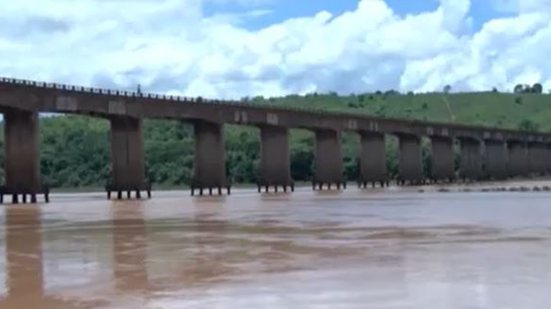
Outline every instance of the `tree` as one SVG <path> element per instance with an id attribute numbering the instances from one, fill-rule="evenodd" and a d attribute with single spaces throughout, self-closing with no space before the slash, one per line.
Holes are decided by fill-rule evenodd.
<path id="1" fill-rule="evenodd" d="M 444 85 L 443 91 L 445 94 L 449 94 L 452 88 L 450 85 L 446 85 L 445 87 Z"/>
<path id="2" fill-rule="evenodd" d="M 517 84 L 514 88 L 514 93 L 515 93 L 519 94 L 524 92 L 524 86 L 521 84 Z"/>
<path id="3" fill-rule="evenodd" d="M 543 86 L 539 83 L 537 83 L 532 86 L 532 91 L 530 92 L 538 94 L 542 94 L 543 90 Z"/>

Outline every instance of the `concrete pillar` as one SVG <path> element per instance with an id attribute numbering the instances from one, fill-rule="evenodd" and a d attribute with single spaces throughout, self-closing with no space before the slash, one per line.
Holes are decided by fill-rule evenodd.
<path id="1" fill-rule="evenodd" d="M 519 141 L 508 141 L 508 149 L 509 155 L 508 166 L 509 176 L 514 177 L 525 176 L 529 174 L 528 161 L 528 152 L 526 143 Z"/>
<path id="2" fill-rule="evenodd" d="M 539 142 L 528 143 L 528 155 L 529 169 L 530 173 L 536 175 L 540 175 L 545 174 L 547 169 L 546 164 L 547 166 L 547 148 L 546 144 Z"/>
<path id="3" fill-rule="evenodd" d="M 447 180 L 452 181 L 455 177 L 455 164 L 453 146 L 453 139 L 448 137 L 436 137 L 431 137 L 432 161 L 431 178 L 436 181 L 441 180 Z"/>
<path id="4" fill-rule="evenodd" d="M 360 166 L 360 171 L 359 182 L 360 186 L 366 187 L 369 182 L 374 186 L 377 182 L 384 186 L 388 180 L 387 171 L 385 136 L 384 134 L 369 132 L 361 132 Z"/>
<path id="5" fill-rule="evenodd" d="M 37 194 L 46 192 L 41 183 L 40 171 L 39 132 L 39 124 L 38 113 L 18 110 L 9 110 L 4 113 L 5 155 L 5 177 L 6 185 L 0 188 L 0 203 L 4 200 L 4 195 L 12 194 L 12 199 L 15 204 L 19 202 L 19 195 L 21 195 L 23 202 L 27 202 L 27 195 L 30 202 L 35 203 Z"/>
<path id="6" fill-rule="evenodd" d="M 145 178 L 145 158 L 142 131 L 142 121 L 139 119 L 124 117 L 115 117 L 110 120 L 111 126 L 110 134 L 111 150 L 111 169 L 112 179 L 110 184 L 106 187 L 109 198 L 111 191 L 117 192 L 119 198 L 122 198 L 122 192 L 127 191 L 127 197 L 130 197 L 131 192 L 136 192 L 136 197 L 140 197 L 140 191 L 147 191 L 148 195 L 150 194 L 150 187 Z"/>
<path id="7" fill-rule="evenodd" d="M 258 186 L 259 193 L 263 187 L 267 192 L 271 186 L 277 192 L 280 186 L 284 192 L 288 189 L 294 190 L 294 185 L 291 176 L 289 144 L 288 138 L 289 134 L 288 129 L 283 127 L 267 126 L 260 127 L 261 143 L 261 156 Z"/>
<path id="8" fill-rule="evenodd" d="M 508 169 L 508 157 L 506 144 L 504 141 L 492 140 L 485 140 L 485 157 L 486 169 L 485 171 L 488 178 L 501 180 L 507 178 L 509 174 Z"/>
<path id="9" fill-rule="evenodd" d="M 547 173 L 547 166 L 546 168 L 548 158 L 547 155 L 547 147 L 545 143 L 539 143 L 539 161 L 538 159 L 539 165 L 539 173 L 542 175 L 546 175 Z"/>
<path id="10" fill-rule="evenodd" d="M 315 133 L 316 140 L 315 157 L 315 167 L 313 183 L 313 187 L 322 189 L 325 184 L 330 189 L 333 184 L 339 189 L 341 186 L 345 187 L 345 180 L 343 174 L 343 160 L 341 144 L 341 133 L 334 130 L 317 130 Z"/>
<path id="11" fill-rule="evenodd" d="M 223 128 L 222 124 L 204 121 L 194 121 L 195 141 L 194 175 L 191 186 L 192 195 L 194 195 L 196 189 L 199 190 L 199 194 L 203 195 L 203 190 L 207 189 L 209 195 L 213 195 L 213 190 L 220 195 L 222 194 L 222 188 L 226 187 L 229 195 L 230 187 L 226 178 L 225 151 Z"/>
<path id="12" fill-rule="evenodd" d="M 483 177 L 482 166 L 482 151 L 481 142 L 477 140 L 473 139 L 460 139 L 460 164 L 459 173 L 461 178 L 466 179 L 473 181 L 481 179 Z"/>
<path id="13" fill-rule="evenodd" d="M 529 174 L 536 174 L 538 169 L 537 158 L 537 150 L 536 143 L 531 142 L 527 144 L 528 160 L 528 166 Z"/>
<path id="14" fill-rule="evenodd" d="M 551 174 L 551 144 L 545 144 L 545 171 L 547 174 Z"/>
<path id="15" fill-rule="evenodd" d="M 5 122 L 5 168 L 6 186 L 11 189 L 22 191 L 38 191 L 41 185 L 40 176 L 39 147 L 38 114 L 37 113 L 22 111 L 9 111 L 4 114 Z"/>
<path id="16" fill-rule="evenodd" d="M 423 182 L 423 168 L 421 148 L 421 141 L 419 137 L 411 135 L 399 135 L 399 173 L 398 182 L 404 184 L 407 182 L 411 184 L 419 184 Z"/>

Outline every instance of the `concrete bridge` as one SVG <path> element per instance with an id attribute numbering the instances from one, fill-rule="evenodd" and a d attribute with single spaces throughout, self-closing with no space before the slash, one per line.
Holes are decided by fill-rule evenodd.
<path id="1" fill-rule="evenodd" d="M 261 158 L 258 184 L 259 190 L 294 190 L 294 184 L 291 176 L 289 152 L 289 128 L 300 128 L 314 131 L 316 140 L 313 185 L 314 189 L 345 188 L 341 143 L 342 131 L 356 132 L 361 138 L 359 185 L 364 187 L 369 183 L 387 184 L 389 180 L 386 167 L 385 137 L 390 134 L 399 138 L 399 174 L 397 180 L 400 184 L 418 184 L 424 181 L 421 140 L 425 136 L 431 140 L 432 160 L 431 181 L 446 181 L 455 179 L 454 144 L 460 145 L 460 157 L 459 178 L 477 180 L 484 178 L 503 179 L 512 176 L 523 176 L 536 173 L 541 174 L 551 171 L 551 135 L 484 127 L 409 120 L 379 118 L 365 115 L 311 111 L 300 109 L 278 108 L 247 103 L 138 93 L 55 84 L 13 79 L 0 78 L 0 112 L 4 114 L 5 132 L 5 159 L 6 183 L 0 190 L 0 197 L 11 194 L 13 203 L 24 201 L 36 202 L 37 194 L 45 193 L 47 201 L 48 189 L 41 184 L 39 160 L 39 112 L 79 114 L 108 119 L 111 125 L 111 179 L 107 189 L 109 198 L 114 191 L 120 199 L 125 191 L 129 199 L 133 192 L 138 199 L 143 191 L 150 193 L 150 186 L 145 176 L 144 148 L 142 134 L 142 120 L 146 118 L 175 119 L 192 123 L 195 131 L 195 157 L 191 194 L 223 194 L 223 188 L 229 195 L 231 187 L 226 175 L 223 124 L 232 124 L 254 126 L 260 128 Z"/>

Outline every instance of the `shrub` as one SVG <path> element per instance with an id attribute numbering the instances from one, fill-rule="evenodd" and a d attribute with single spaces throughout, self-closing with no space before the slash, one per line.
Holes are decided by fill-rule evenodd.
<path id="1" fill-rule="evenodd" d="M 528 119 L 524 119 L 519 123 L 518 128 L 519 130 L 533 132 L 539 131 L 539 125 Z"/>

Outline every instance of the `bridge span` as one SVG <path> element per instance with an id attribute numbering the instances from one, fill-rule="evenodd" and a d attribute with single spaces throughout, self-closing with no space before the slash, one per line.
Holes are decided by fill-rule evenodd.
<path id="1" fill-rule="evenodd" d="M 364 187 L 370 184 L 388 184 L 389 180 L 386 164 L 385 137 L 391 134 L 399 138 L 399 174 L 396 179 L 399 184 L 418 184 L 424 182 L 421 139 L 425 137 L 431 140 L 432 162 L 431 181 L 450 181 L 459 178 L 471 180 L 495 179 L 551 172 L 551 134 L 519 131 L 485 127 L 411 120 L 383 118 L 356 114 L 314 111 L 297 108 L 282 108 L 237 102 L 131 92 L 83 87 L 6 78 L 0 78 L 0 112 L 4 114 L 5 136 L 5 185 L 0 188 L 0 201 L 6 195 L 10 195 L 14 203 L 21 201 L 37 202 L 37 194 L 45 193 L 47 202 L 48 190 L 41 182 L 39 158 L 39 112 L 77 114 L 104 118 L 110 120 L 111 166 L 111 178 L 106 188 L 109 198 L 114 191 L 120 199 L 125 191 L 129 199 L 133 192 L 138 199 L 144 191 L 150 196 L 151 184 L 146 180 L 142 124 L 143 119 L 151 118 L 187 121 L 193 124 L 195 135 L 195 156 L 191 192 L 201 194 L 230 194 L 230 185 L 226 173 L 223 128 L 224 124 L 255 126 L 260 129 L 261 149 L 258 190 L 294 190 L 294 183 L 291 174 L 289 151 L 289 128 L 301 128 L 315 132 L 315 147 L 314 172 L 312 184 L 314 189 L 340 189 L 346 186 L 343 170 L 341 135 L 346 131 L 357 133 L 361 138 L 359 158 L 360 163 L 358 184 Z M 460 146 L 460 159 L 459 174 L 455 173 L 454 144 Z"/>

